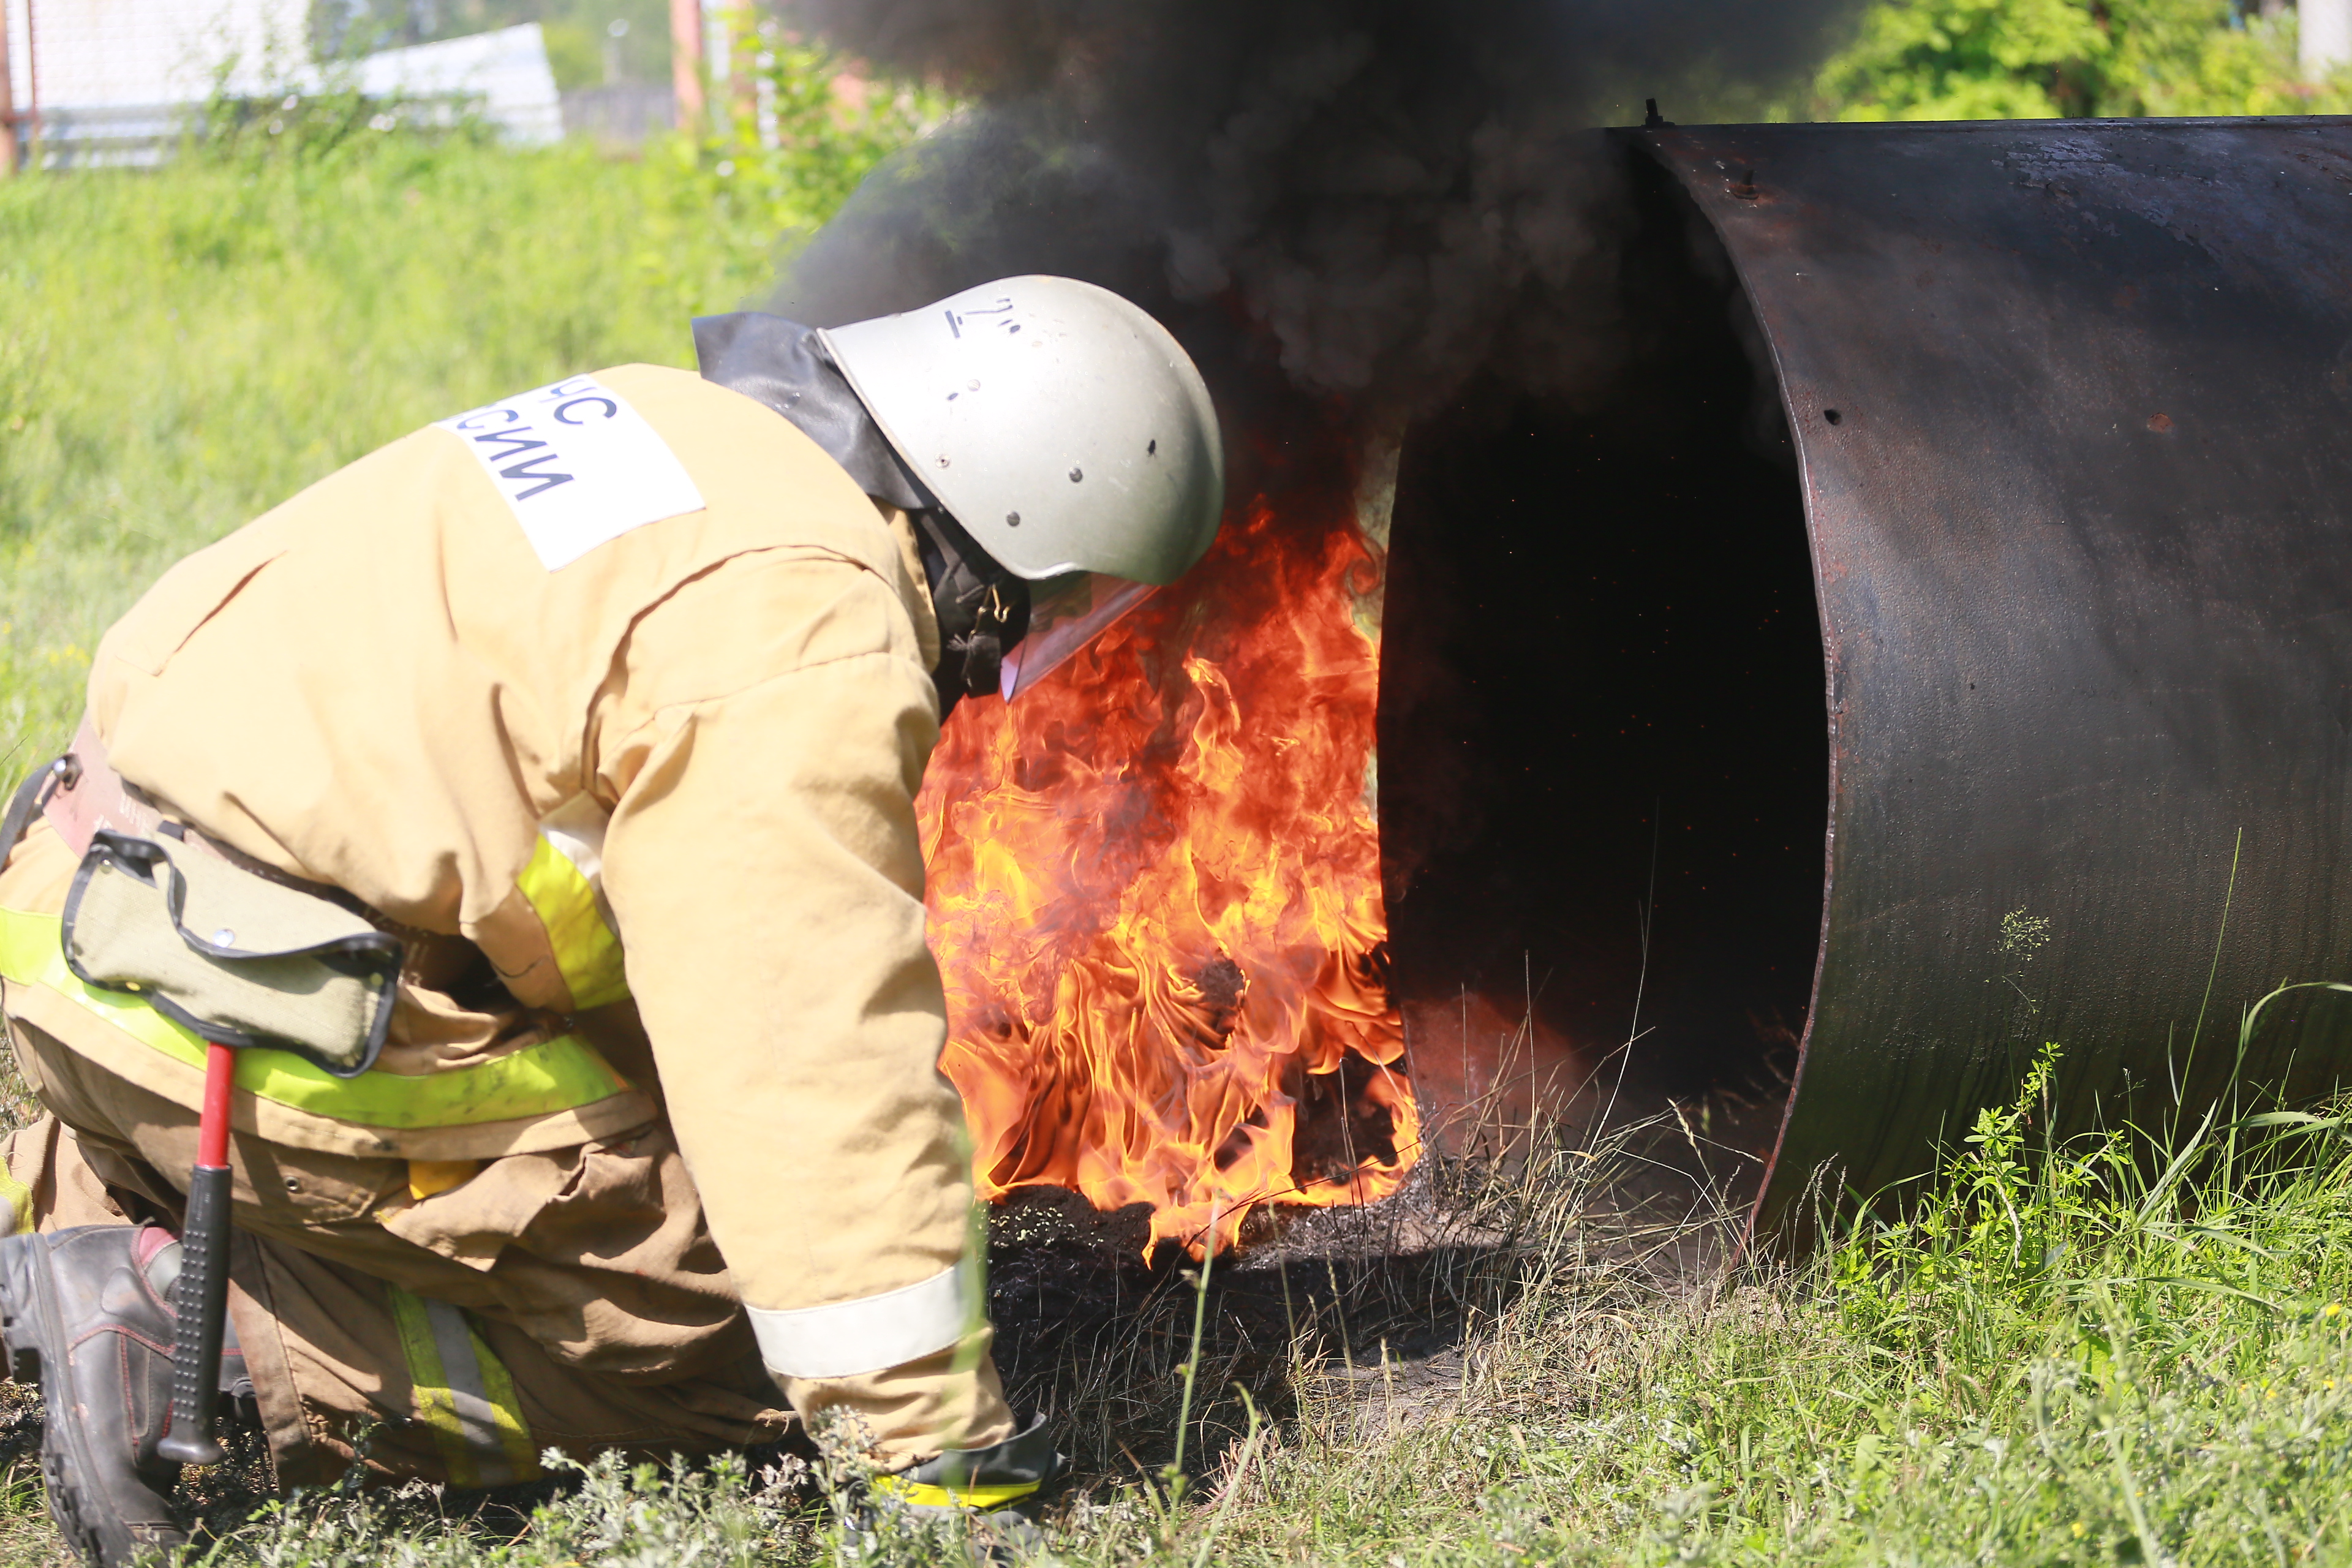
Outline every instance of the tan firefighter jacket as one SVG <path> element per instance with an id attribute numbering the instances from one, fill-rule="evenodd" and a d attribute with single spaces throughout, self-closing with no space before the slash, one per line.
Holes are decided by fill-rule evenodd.
<path id="1" fill-rule="evenodd" d="M 101 642 L 89 682 L 90 715 L 120 773 L 210 836 L 286 873 L 338 887 L 416 933 L 470 939 L 528 1010 L 471 1012 L 436 993 L 404 995 L 382 1060 L 359 1079 L 337 1079 L 287 1052 L 240 1052 L 236 1121 L 265 1139 L 317 1149 L 452 1163 L 566 1145 L 643 1124 L 665 1108 L 769 1363 L 786 1382 L 872 1374 L 935 1354 L 974 1328 L 979 1313 L 965 1133 L 958 1095 L 936 1067 L 946 1032 L 940 980 L 926 947 L 914 795 L 937 736 L 936 625 L 909 533 L 788 422 L 750 399 L 678 371 L 634 364 L 562 383 L 414 434 L 346 468 L 169 572 Z M 122 998 L 88 993 L 58 969 L 9 988 L 9 1007 L 132 1081 L 194 1106 L 201 1077 L 196 1043 Z M 631 998 L 651 1047 L 650 1068 L 600 1049 L 594 1021 Z M 1011 1432 L 995 1396 L 930 1391 L 991 1430 L 947 1437 L 990 1442 Z M 16 969 L 33 961 L 18 912 Z"/>

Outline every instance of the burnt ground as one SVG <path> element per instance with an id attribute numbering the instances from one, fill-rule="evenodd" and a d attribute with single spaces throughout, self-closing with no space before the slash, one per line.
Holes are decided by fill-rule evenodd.
<path id="1" fill-rule="evenodd" d="M 1538 1147 L 1461 1156 L 1432 1152 L 1396 1195 L 1363 1208 L 1260 1210 L 1244 1231 L 1244 1246 L 1213 1262 L 1203 1300 L 1196 1262 L 1170 1244 L 1145 1258 L 1149 1210 L 1142 1205 L 1104 1214 L 1061 1188 L 1018 1189 L 991 1211 L 990 1265 L 997 1361 L 1016 1409 L 1052 1417 L 1080 1482 L 1150 1475 L 1171 1458 L 1197 1304 L 1202 1344 L 1186 1469 L 1199 1474 L 1248 1430 L 1244 1389 L 1263 1418 L 1284 1419 L 1312 1399 L 1357 1396 L 1387 1405 L 1439 1395 L 1461 1385 L 1465 1342 L 1478 1322 L 1507 1310 L 1528 1285 L 1533 1257 L 1559 1258 L 1558 1226 L 1573 1227 L 1576 1243 L 1655 1280 L 1702 1282 L 1726 1264 L 1759 1181 L 1781 1103 L 1770 1083 L 1757 1090 L 1722 1090 L 1678 1106 L 1647 1096 L 1620 1098 L 1604 1125 L 1553 1128 Z"/>

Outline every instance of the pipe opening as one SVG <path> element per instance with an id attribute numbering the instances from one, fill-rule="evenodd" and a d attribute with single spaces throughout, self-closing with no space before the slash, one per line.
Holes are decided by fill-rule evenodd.
<path id="1" fill-rule="evenodd" d="M 1496 1094 L 1514 1113 L 1544 1098 L 1573 1115 L 1565 1092 L 1587 1076 L 1612 1084 L 1627 1039 L 1621 1110 L 1737 1088 L 1760 1100 L 1751 1139 L 1767 1143 L 1805 1023 L 1822 926 L 1828 758 L 1822 647 L 1797 470 L 1776 385 L 1728 260 L 1687 197 L 1646 169 L 1636 179 L 1622 304 L 1631 351 L 1604 387 L 1574 397 L 1531 395 L 1490 378 L 1407 436 L 1399 477 L 1387 603 L 1380 722 L 1381 812 L 1395 986 L 1405 1010 L 1414 1079 L 1433 1122 L 1480 1094 Z"/>

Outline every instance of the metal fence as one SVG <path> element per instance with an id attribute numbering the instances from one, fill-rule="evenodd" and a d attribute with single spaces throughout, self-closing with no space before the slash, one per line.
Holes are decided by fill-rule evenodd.
<path id="1" fill-rule="evenodd" d="M 28 135 L 19 159 L 49 169 L 113 166 L 150 167 L 163 162 L 201 117 L 201 109 L 186 104 L 45 109 L 39 117 L 37 140 Z"/>
<path id="2" fill-rule="evenodd" d="M 307 58 L 308 0 L 0 0 L 0 131 L 14 129 L 16 158 L 49 168 L 152 165 L 165 161 L 199 124 L 201 104 L 219 96 L 263 103 L 321 73 Z M 510 28 L 499 35 L 447 41 L 370 58 L 355 83 L 372 97 L 389 95 L 412 107 L 429 100 L 436 121 L 478 112 L 524 143 L 571 134 L 610 145 L 635 145 L 675 121 L 675 91 L 667 84 L 623 82 L 559 95 L 554 93 L 534 29 L 520 67 L 535 66 L 539 86 L 527 116 L 508 101 L 520 89 L 470 56 L 524 29 Z M 472 71 L 462 83 L 408 79 L 444 55 Z M 517 67 L 503 55 L 488 65 Z"/>
<path id="3" fill-rule="evenodd" d="M 569 136 L 590 139 L 607 145 L 636 145 L 674 125 L 677 116 L 675 90 L 669 84 L 622 82 L 563 92 L 561 96 L 563 132 Z"/>

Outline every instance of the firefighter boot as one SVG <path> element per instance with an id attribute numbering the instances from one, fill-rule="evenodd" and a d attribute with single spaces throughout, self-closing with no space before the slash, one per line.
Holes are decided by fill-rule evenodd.
<path id="1" fill-rule="evenodd" d="M 93 1568 L 121 1568 L 144 1551 L 183 1544 L 189 1538 L 169 1499 L 179 1468 L 155 1451 L 167 1428 L 176 1318 L 167 1294 L 180 1250 L 169 1232 L 153 1226 L 95 1226 L 0 1239 L 0 1330 L 16 1381 L 39 1384 L 46 1409 L 42 1464 L 50 1515 L 65 1541 Z"/>
<path id="2" fill-rule="evenodd" d="M 856 1555 L 876 1562 L 894 1561 L 899 1554 L 892 1550 L 894 1527 L 960 1523 L 969 1530 L 974 1557 L 986 1565 L 1008 1563 L 1043 1550 L 1045 1534 L 1020 1509 L 1064 1471 L 1066 1464 L 1041 1416 L 1015 1436 L 986 1449 L 949 1451 L 902 1473 L 874 1476 L 867 1483 Z"/>

